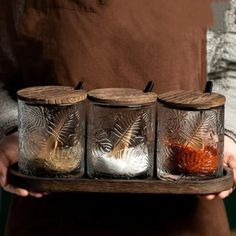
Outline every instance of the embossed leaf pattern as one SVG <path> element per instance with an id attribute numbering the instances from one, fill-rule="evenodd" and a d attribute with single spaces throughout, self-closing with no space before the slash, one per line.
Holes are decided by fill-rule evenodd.
<path id="1" fill-rule="evenodd" d="M 201 112 L 191 113 L 191 116 L 189 115 L 186 123 L 181 133 L 180 131 L 180 135 L 185 141 L 184 146 L 191 146 L 195 147 L 202 148 L 204 144 L 203 142 L 204 138 L 205 135 L 212 131 L 211 129 L 213 121 L 217 119 L 214 112 L 209 112 L 199 111 Z"/>
<path id="2" fill-rule="evenodd" d="M 112 132 L 115 137 L 116 137 L 116 141 L 111 151 L 108 155 L 110 157 L 114 156 L 118 159 L 120 157 L 119 152 L 129 147 L 135 140 L 134 140 L 139 131 L 141 125 L 142 113 L 141 115 L 140 111 L 129 116 L 123 117 L 116 123 Z"/>
<path id="3" fill-rule="evenodd" d="M 37 155 L 41 149 L 45 146 L 45 142 L 44 140 L 45 134 L 46 124 L 45 120 L 43 116 L 43 111 L 42 107 L 27 105 L 23 102 L 19 101 L 18 104 L 20 121 L 19 133 L 20 143 L 20 150 L 22 154 L 23 158 L 29 158 Z"/>
<path id="4" fill-rule="evenodd" d="M 141 114 L 142 118 L 141 122 L 140 133 L 136 136 L 136 140 L 139 140 L 139 143 L 145 143 L 149 144 L 152 143 L 155 136 L 155 122 L 152 121 L 155 120 L 155 114 L 153 118 L 153 115 L 154 113 L 152 109 L 143 109 L 142 113 Z"/>
<path id="5" fill-rule="evenodd" d="M 44 128 L 46 124 L 45 118 L 43 117 L 44 111 L 42 107 L 40 106 L 35 106 L 27 104 L 27 106 L 24 102 L 20 101 L 18 103 L 19 115 L 21 118 L 20 122 L 21 121 L 28 121 L 20 124 L 23 125 L 27 128 L 24 130 L 28 131 L 28 129 L 35 127 L 40 128 Z"/>
<path id="6" fill-rule="evenodd" d="M 220 134 L 224 134 L 224 108 L 223 106 L 217 109 L 219 109 L 219 112 L 216 112 L 217 119 L 218 125 L 219 123 L 218 128 L 218 133 Z"/>
<path id="7" fill-rule="evenodd" d="M 81 145 L 77 137 L 79 135 L 75 133 L 75 128 L 78 129 L 79 121 L 80 117 L 79 112 L 70 107 L 66 107 L 62 109 L 51 112 L 50 120 L 48 124 L 48 136 L 46 140 L 46 148 L 39 153 L 39 157 L 43 158 L 43 156 L 48 156 L 47 162 L 49 169 L 51 165 L 55 169 L 59 171 L 71 171 L 79 165 L 81 160 L 80 155 Z"/>
<path id="8" fill-rule="evenodd" d="M 174 109 L 169 109 L 164 112 L 163 113 L 164 116 L 168 117 L 167 120 L 167 124 L 169 135 L 174 135 L 174 136 L 179 134 L 183 128 L 187 120 L 186 118 L 187 116 L 187 112 L 182 111 Z"/>
<path id="9" fill-rule="evenodd" d="M 74 112 L 70 110 L 72 109 L 64 108 L 51 114 L 50 119 L 48 123 L 48 130 L 49 136 L 46 142 L 47 146 L 46 150 L 48 154 L 49 153 L 54 150 L 60 145 L 58 144 L 62 145 L 69 144 L 69 141 L 71 137 L 74 133 L 74 128 L 75 130 L 74 124 L 75 116 L 78 116 L 75 118 L 79 120 L 79 114 L 78 112 L 74 113 Z"/>
<path id="10" fill-rule="evenodd" d="M 107 133 L 101 128 L 100 127 L 97 131 L 96 129 L 95 136 L 94 140 L 96 148 L 98 153 L 102 153 L 103 154 L 111 151 L 113 146 L 109 138 L 108 137 Z"/>
<path id="11" fill-rule="evenodd" d="M 173 169 L 172 164 L 169 157 L 173 156 L 173 151 L 170 145 L 163 145 L 158 151 L 158 156 L 162 157 L 160 158 L 158 158 L 157 167 L 158 170 L 165 173 L 171 173 L 172 169 Z M 166 144 L 166 142 L 165 140 L 161 140 L 163 141 L 161 142 Z"/>

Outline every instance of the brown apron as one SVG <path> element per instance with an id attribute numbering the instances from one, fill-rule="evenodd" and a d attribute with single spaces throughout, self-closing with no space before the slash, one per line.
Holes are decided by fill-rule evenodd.
<path id="1" fill-rule="evenodd" d="M 84 81 L 87 89 L 106 87 L 132 87 L 142 89 L 148 80 L 154 80 L 156 85 L 155 90 L 159 93 L 175 89 L 203 89 L 206 78 L 205 28 L 211 23 L 209 18 L 210 14 L 209 1 L 205 0 L 194 1 L 184 0 L 173 1 L 161 0 L 25 0 L 25 4 L 18 16 L 18 21 L 15 25 L 16 38 L 12 42 L 17 60 L 21 79 L 25 86 L 53 84 L 74 85 L 79 81 Z M 229 235 L 229 230 L 223 202 L 219 199 L 212 201 L 201 200 L 196 196 L 128 194 L 91 194 L 65 193 L 63 194 L 51 194 L 40 199 L 14 197 L 8 220 L 7 235 L 34 235 L 168 235 L 178 235 L 225 236 Z"/>

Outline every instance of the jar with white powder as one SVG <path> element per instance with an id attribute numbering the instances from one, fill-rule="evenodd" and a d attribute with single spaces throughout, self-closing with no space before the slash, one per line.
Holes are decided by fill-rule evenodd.
<path id="1" fill-rule="evenodd" d="M 93 90 L 88 93 L 89 106 L 87 134 L 87 170 L 89 177 L 96 178 L 147 178 L 153 176 L 153 172 L 155 137 L 156 103 L 157 95 L 152 92 L 146 92 L 138 89 L 122 88 L 106 88 Z"/>

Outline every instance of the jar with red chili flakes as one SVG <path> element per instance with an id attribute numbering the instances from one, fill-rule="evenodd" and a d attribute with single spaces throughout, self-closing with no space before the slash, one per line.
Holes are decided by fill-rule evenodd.
<path id="1" fill-rule="evenodd" d="M 209 93 L 198 91 L 171 91 L 158 96 L 158 113 L 157 136 L 157 174 L 160 179 L 165 180 L 177 180 L 183 178 L 195 180 L 200 179 L 208 179 L 222 176 L 223 172 L 223 158 L 224 136 L 224 108 L 225 98 L 223 95 L 215 93 Z"/>

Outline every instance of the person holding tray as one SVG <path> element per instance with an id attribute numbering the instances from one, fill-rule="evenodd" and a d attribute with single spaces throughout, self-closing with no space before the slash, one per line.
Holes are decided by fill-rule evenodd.
<path id="1" fill-rule="evenodd" d="M 18 160 L 18 144 L 17 133 L 12 133 L 17 123 L 16 107 L 10 95 L 15 95 L 17 89 L 30 86 L 55 84 L 75 86 L 80 81 L 85 81 L 87 91 L 96 88 L 119 87 L 143 88 L 148 80 L 154 80 L 156 85 L 155 90 L 159 94 L 167 91 L 180 89 L 193 90 L 203 90 L 207 78 L 206 63 L 206 30 L 210 25 L 212 21 L 211 17 L 210 0 L 189 1 L 185 0 L 177 1 L 163 0 L 155 1 L 133 0 L 129 1 L 119 0 L 81 0 L 77 1 L 69 0 L 62 1 L 58 0 L 43 1 L 35 0 L 25 0 L 14 1 L 2 0 L 0 10 L 2 18 L 0 31 L 1 37 L 0 51 L 1 97 L 0 109 L 1 113 L 0 122 L 1 133 L 0 154 L 0 183 L 5 190 L 14 193 L 8 219 L 6 232 L 7 236 L 18 235 L 136 235 L 230 235 L 229 228 L 222 198 L 227 197 L 233 189 L 204 197 L 189 195 L 109 194 L 83 193 L 53 193 L 49 194 L 29 192 L 24 189 L 15 188 L 7 183 L 7 167 Z M 229 166 L 236 172 L 236 144 L 232 138 L 225 137 L 225 164 Z"/>

